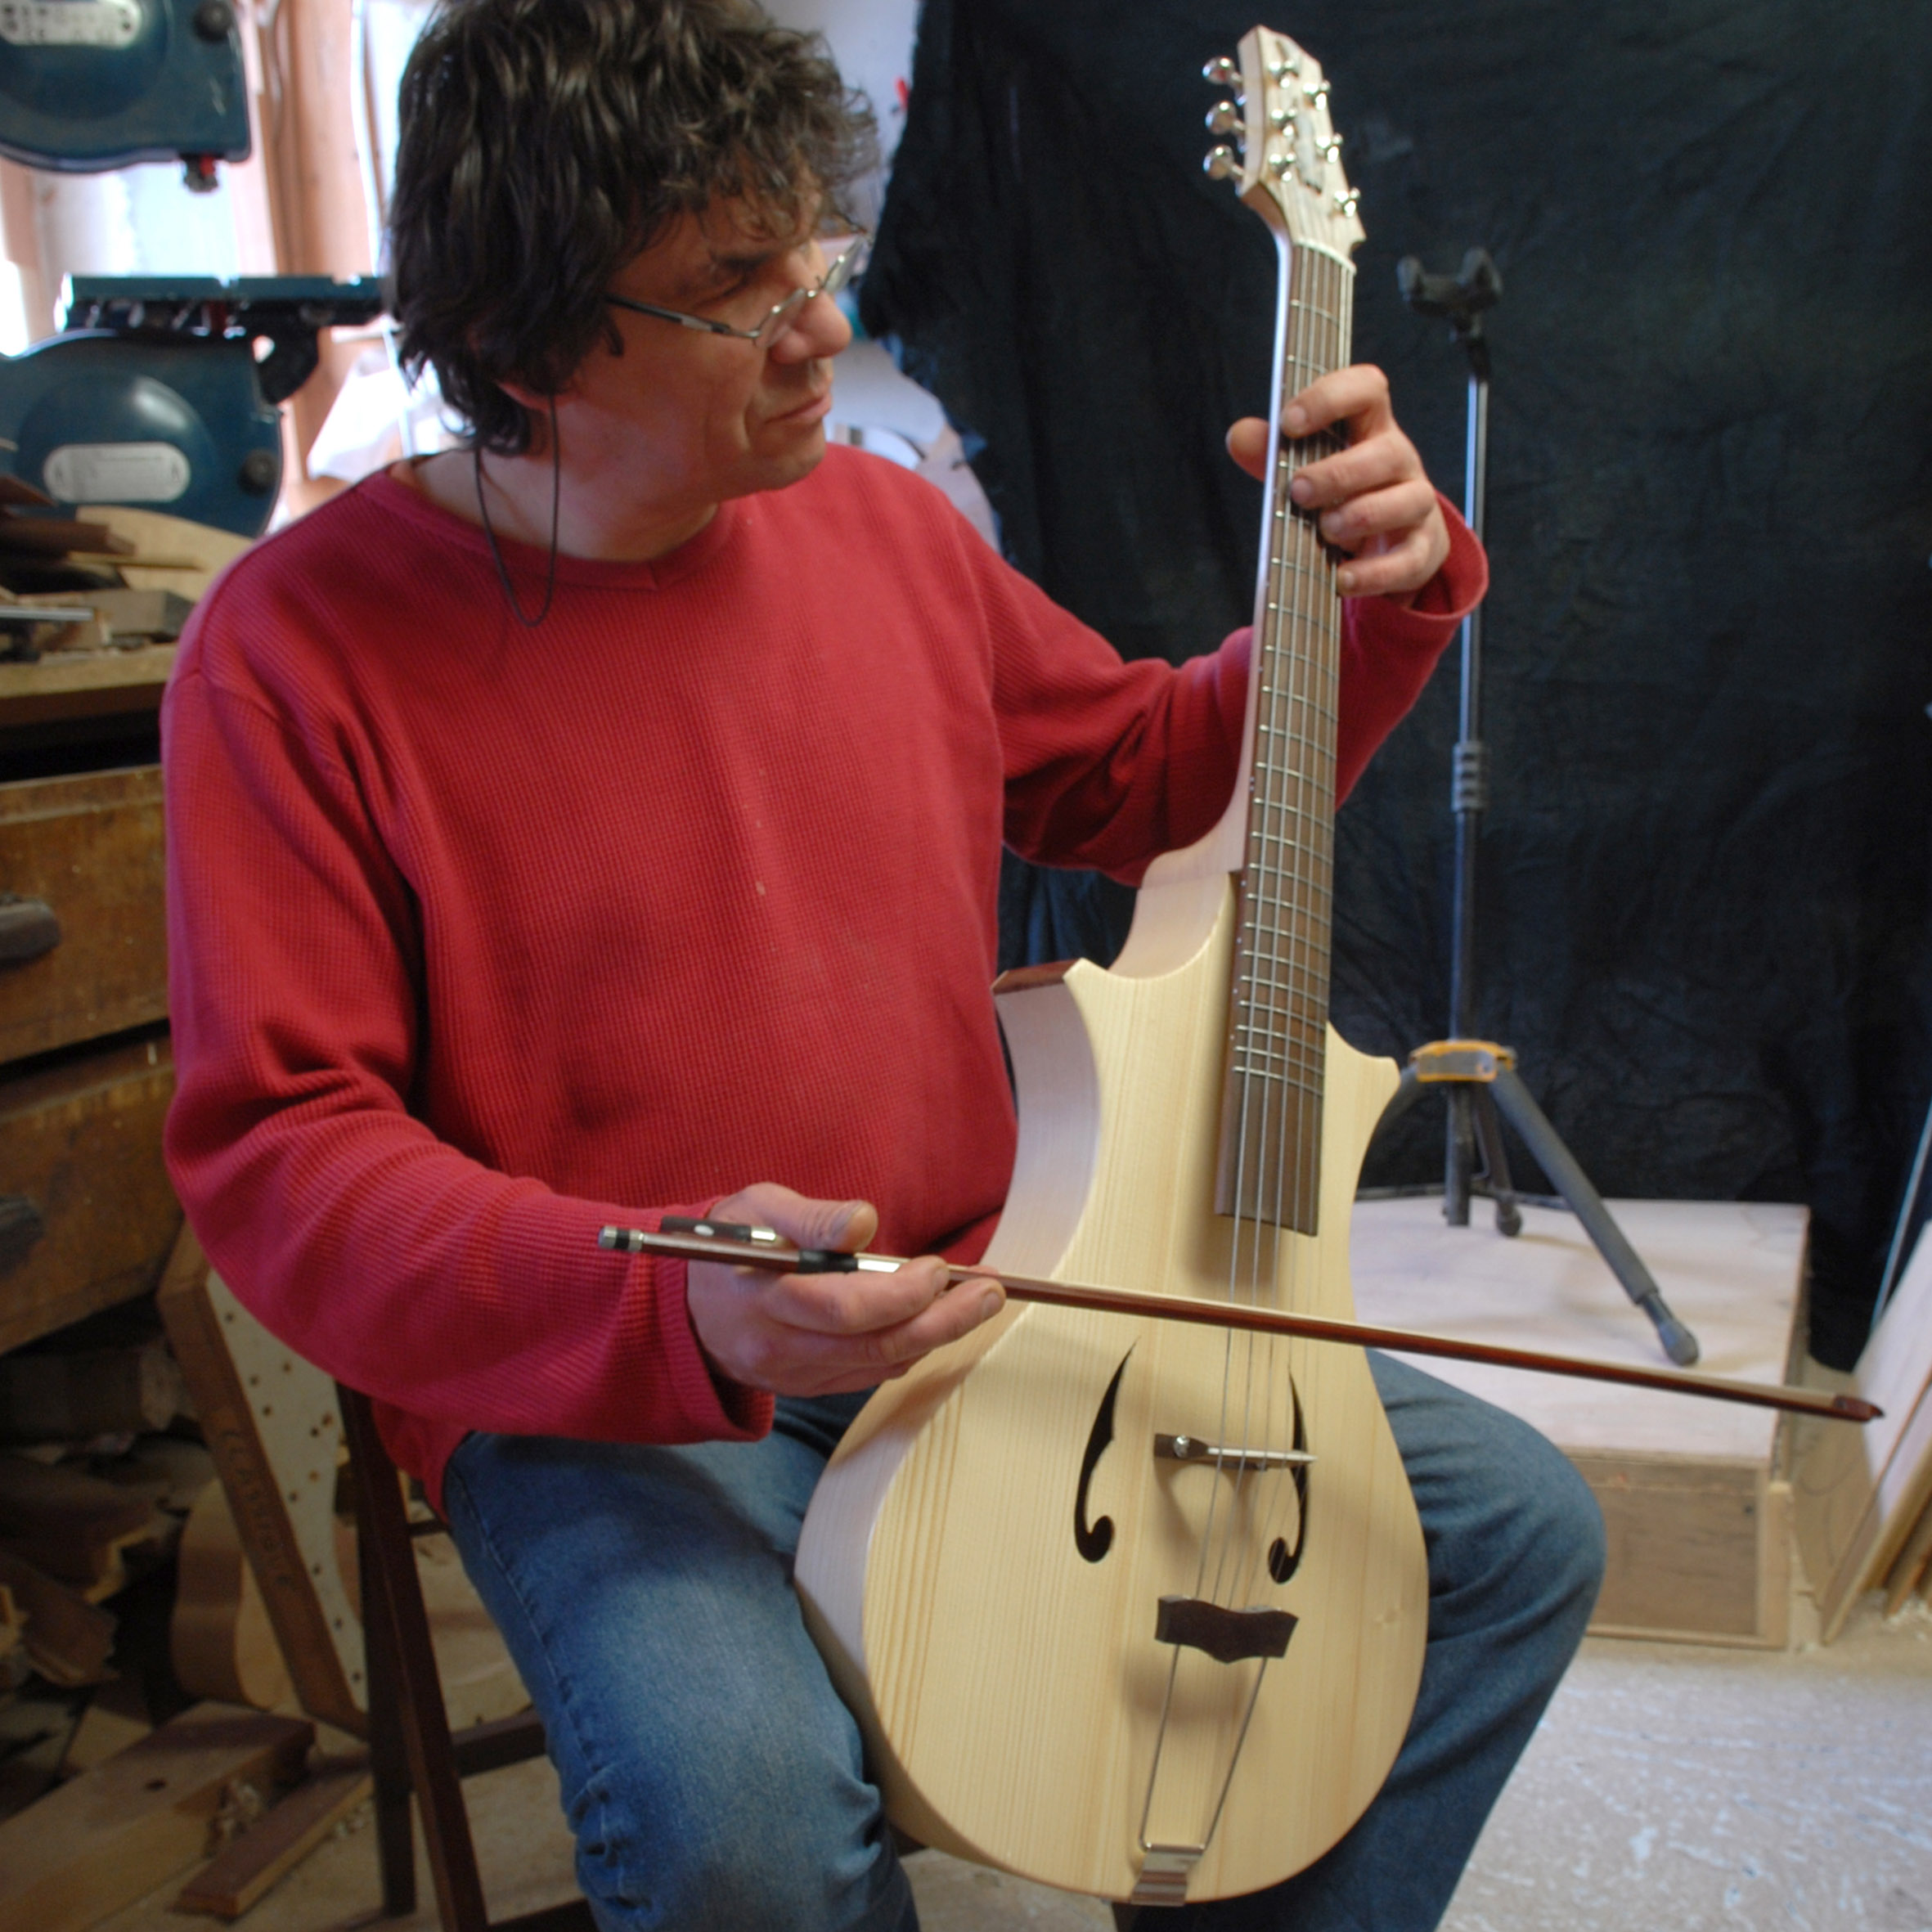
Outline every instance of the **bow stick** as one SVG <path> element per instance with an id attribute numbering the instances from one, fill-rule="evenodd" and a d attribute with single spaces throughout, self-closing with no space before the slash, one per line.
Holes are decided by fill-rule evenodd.
<path id="1" fill-rule="evenodd" d="M 1880 1418 L 1883 1410 L 1862 1397 L 1564 1356 L 1235 1303 L 1045 1280 L 948 1264 L 949 1287 L 977 1278 L 998 1283 L 1012 1299 L 1462 1360 L 1652 1389 L 1864 1423 Z M 900 1257 L 795 1247 L 771 1230 L 736 1224 L 666 1216 L 662 1232 L 605 1225 L 597 1238 L 603 1249 L 789 1273 L 894 1272 L 905 1264 Z"/>

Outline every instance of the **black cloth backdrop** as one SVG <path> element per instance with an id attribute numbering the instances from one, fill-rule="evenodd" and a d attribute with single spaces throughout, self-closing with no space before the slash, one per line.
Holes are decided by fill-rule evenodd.
<path id="1" fill-rule="evenodd" d="M 1496 763 L 1480 890 L 1479 1030 L 1518 1048 L 1529 1084 L 1606 1194 L 1805 1200 L 1813 1210 L 1813 1346 L 1830 1362 L 1855 1356 L 1932 1072 L 1927 911 L 1932 608 L 1932 9 L 1921 0 L 1297 0 L 1269 17 L 1324 62 L 1369 239 L 1358 254 L 1357 353 L 1390 371 L 1399 412 L 1447 493 L 1460 499 L 1466 371 L 1445 330 L 1401 307 L 1393 269 L 1405 253 L 1450 271 L 1471 244 L 1489 248 L 1507 282 L 1494 339 L 1486 733 Z M 1131 656 L 1206 649 L 1251 610 L 1260 493 L 1222 454 L 1224 425 L 1264 404 L 1271 330 L 1273 252 L 1262 223 L 1200 171 L 1212 90 L 1198 71 L 1255 21 L 1251 0 L 926 0 L 911 98 L 861 312 L 960 426 L 1015 563 Z M 1359 1046 L 1398 1054 L 1446 1027 L 1454 651 L 1340 816 L 1335 1017 Z M 1131 894 L 1084 875 L 1036 874 L 1009 860 L 1002 904 L 1008 960 L 1113 954 L 1126 932 Z M 1371 1159 L 1373 1182 L 1440 1176 L 1441 1112 L 1420 1108 Z"/>

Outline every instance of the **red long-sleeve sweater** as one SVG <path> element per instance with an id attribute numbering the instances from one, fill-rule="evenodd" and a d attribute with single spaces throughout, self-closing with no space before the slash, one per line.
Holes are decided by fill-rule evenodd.
<path id="1" fill-rule="evenodd" d="M 560 559 L 550 618 L 528 632 L 510 619 L 482 532 L 392 479 L 376 478 L 249 551 L 204 599 L 186 637 L 163 714 L 168 816 L 170 973 L 178 1086 L 166 1137 L 173 1178 L 215 1267 L 261 1319 L 308 1359 L 375 1397 L 391 1449 L 436 1491 L 445 1459 L 469 1429 L 664 1441 L 753 1436 L 769 1425 L 770 1398 L 713 1376 L 689 1327 L 682 1265 L 605 1255 L 594 1238 L 605 1220 L 647 1225 L 759 1179 L 878 1204 L 884 1250 L 982 1246 L 1010 1175 L 1015 1127 L 991 1003 L 999 847 L 1134 878 L 1149 857 L 1207 829 L 1228 797 L 1245 698 L 1246 634 L 1188 666 L 1130 665 L 998 559 L 935 491 L 889 464 L 838 447 L 798 486 L 727 504 L 700 536 L 649 565 Z M 1415 611 L 1353 604 L 1345 640 L 1340 770 L 1344 787 L 1413 698 L 1485 573 L 1480 550 L 1458 523 L 1452 561 Z M 505 546 L 527 609 L 541 595 L 543 554 Z"/>

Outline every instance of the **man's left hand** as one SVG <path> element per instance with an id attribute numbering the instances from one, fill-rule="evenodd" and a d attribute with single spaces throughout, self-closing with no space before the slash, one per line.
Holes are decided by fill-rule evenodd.
<path id="1" fill-rule="evenodd" d="M 1449 555 L 1449 538 L 1436 496 L 1414 447 L 1395 420 L 1386 376 L 1373 365 L 1355 365 L 1323 377 L 1288 400 L 1283 411 L 1283 434 L 1298 440 L 1337 423 L 1346 425 L 1349 447 L 1299 470 L 1289 490 L 1296 505 L 1318 512 L 1322 537 L 1351 559 L 1337 572 L 1337 586 L 1344 596 L 1385 595 L 1405 606 L 1436 574 Z M 1244 418 L 1233 425 L 1226 439 L 1230 455 L 1248 474 L 1261 479 L 1267 454 L 1267 425 L 1260 418 Z"/>

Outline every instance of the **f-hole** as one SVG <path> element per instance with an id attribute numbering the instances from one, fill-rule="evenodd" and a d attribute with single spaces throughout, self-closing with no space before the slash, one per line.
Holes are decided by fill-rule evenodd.
<path id="1" fill-rule="evenodd" d="M 1291 1477 L 1296 1493 L 1296 1535 L 1292 1549 L 1283 1538 L 1276 1538 L 1269 1550 L 1267 1561 L 1269 1575 L 1278 1585 L 1286 1584 L 1297 1571 L 1305 1547 L 1308 1518 L 1308 1464 L 1298 1463 L 1292 1467 Z M 1296 1451 L 1305 1453 L 1307 1446 L 1305 1420 L 1298 1392 L 1290 1376 L 1289 1385 L 1293 1417 L 1292 1446 Z"/>
<path id="2" fill-rule="evenodd" d="M 1090 1484 L 1100 1458 L 1113 1440 L 1115 1409 L 1126 1367 L 1132 1352 L 1130 1349 L 1120 1363 L 1099 1405 L 1084 1454 L 1076 1496 L 1075 1515 L 1075 1540 L 1079 1554 L 1090 1563 L 1099 1563 L 1107 1554 L 1114 1539 L 1114 1525 L 1111 1518 L 1103 1516 L 1090 1525 L 1086 1516 Z"/>

